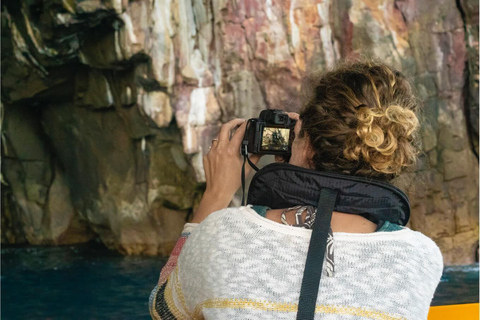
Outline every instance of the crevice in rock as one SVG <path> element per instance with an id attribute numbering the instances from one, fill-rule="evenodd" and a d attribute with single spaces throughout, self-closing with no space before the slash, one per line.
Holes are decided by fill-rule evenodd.
<path id="1" fill-rule="evenodd" d="M 475 129 L 472 126 L 471 121 L 470 103 L 470 99 L 469 86 L 471 79 L 469 60 L 467 53 L 467 57 L 465 63 L 465 72 L 464 76 L 465 80 L 462 93 L 463 97 L 464 109 L 466 120 L 466 126 L 468 134 L 468 138 L 472 152 L 476 156 L 477 160 L 479 159 L 478 148 L 478 140 L 479 136 Z M 463 24 L 465 43 L 466 47 L 468 44 L 468 35 L 466 14 L 463 8 L 460 0 L 456 0 L 456 6 L 461 16 Z"/>
<path id="2" fill-rule="evenodd" d="M 464 27 L 465 30 L 466 22 L 466 15 L 461 4 L 461 0 L 456 0 L 456 4 L 457 8 L 459 11 L 461 15 Z"/>
<path id="3" fill-rule="evenodd" d="M 394 9 L 398 11 L 401 15 L 403 21 L 406 26 L 408 25 L 408 22 L 406 17 L 404 13 L 398 5 L 399 0 L 395 0 L 397 1 L 394 1 Z M 401 2 L 403 2 L 402 0 Z"/>
<path id="4" fill-rule="evenodd" d="M 471 114 L 469 106 L 470 101 L 469 86 L 469 81 L 470 75 L 469 68 L 469 64 L 468 59 L 465 63 L 465 82 L 462 93 L 463 97 L 464 105 L 464 109 L 466 120 L 466 127 L 468 135 L 468 139 L 470 144 L 470 148 L 475 156 L 479 161 L 479 155 L 477 151 L 478 149 L 478 132 L 475 131 L 470 122 Z"/>

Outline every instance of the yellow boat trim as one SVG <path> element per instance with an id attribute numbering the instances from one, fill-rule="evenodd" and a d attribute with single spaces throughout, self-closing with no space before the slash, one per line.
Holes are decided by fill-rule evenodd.
<path id="1" fill-rule="evenodd" d="M 428 320 L 450 320 L 454 319 L 463 320 L 479 320 L 479 303 L 474 303 L 472 304 L 448 305 L 431 307 L 428 316 Z"/>

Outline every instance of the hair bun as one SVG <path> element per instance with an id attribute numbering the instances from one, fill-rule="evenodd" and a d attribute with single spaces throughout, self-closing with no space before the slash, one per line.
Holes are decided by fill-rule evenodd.
<path id="1" fill-rule="evenodd" d="M 417 138 L 418 119 L 416 115 L 419 105 L 409 82 L 402 73 L 383 63 L 370 60 L 359 61 L 351 60 L 340 64 L 330 71 L 323 73 L 312 73 L 306 77 L 302 86 L 305 102 L 300 114 L 302 121 L 301 136 L 308 136 L 314 154 L 309 165 L 317 170 L 326 171 L 390 181 L 406 167 L 414 165 L 417 160 L 419 145 Z"/>
<path id="2" fill-rule="evenodd" d="M 405 130 L 407 135 L 411 135 L 417 128 L 419 123 L 417 118 L 414 112 L 410 110 L 401 107 L 397 105 L 390 105 L 385 111 L 385 115 L 390 121 L 398 124 L 402 126 Z"/>
<path id="3" fill-rule="evenodd" d="M 410 110 L 397 105 L 391 105 L 383 110 L 366 106 L 361 106 L 357 111 L 357 117 L 358 125 L 356 131 L 356 137 L 352 137 L 347 144 L 347 148 L 344 151 L 344 155 L 347 159 L 359 161 L 361 155 L 363 160 L 369 163 L 373 169 L 379 172 L 390 174 L 394 173 L 397 174 L 401 171 L 402 167 L 410 165 L 414 162 L 412 155 L 415 151 L 411 144 L 413 134 L 418 127 L 419 122 L 414 112 Z"/>

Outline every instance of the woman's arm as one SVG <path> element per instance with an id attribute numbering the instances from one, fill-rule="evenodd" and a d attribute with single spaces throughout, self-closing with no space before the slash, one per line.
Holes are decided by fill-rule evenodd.
<path id="1" fill-rule="evenodd" d="M 206 189 L 198 208 L 194 214 L 192 222 L 199 223 L 205 219 L 210 214 L 221 209 L 226 208 L 231 201 L 235 192 L 241 187 L 241 172 L 243 161 L 240 151 L 246 128 L 246 121 L 243 119 L 235 119 L 222 126 L 218 138 L 213 140 L 211 148 L 203 159 L 206 181 Z M 250 160 L 256 164 L 261 157 L 258 155 L 251 155 Z M 238 127 L 238 128 L 230 140 L 230 131 Z M 245 169 L 247 176 L 251 169 L 249 165 Z"/>
<path id="2" fill-rule="evenodd" d="M 186 224 L 183 232 L 166 264 L 161 271 L 158 283 L 150 295 L 149 306 L 151 317 L 156 320 L 175 319 L 192 319 L 182 294 L 182 286 L 178 278 L 178 259 L 192 229 L 212 213 L 227 207 L 236 192 L 241 185 L 241 168 L 243 164 L 240 152 L 240 148 L 246 128 L 246 122 L 242 119 L 235 119 L 223 125 L 217 139 L 213 139 L 211 148 L 203 160 L 206 179 L 206 190 L 191 222 Z M 254 155 L 249 158 L 255 163 L 259 161 L 260 156 Z M 230 133 L 236 126 L 238 129 L 230 140 Z M 251 167 L 246 167 L 247 175 Z"/>
<path id="3" fill-rule="evenodd" d="M 213 140 L 211 148 L 208 153 L 204 156 L 203 161 L 206 179 L 206 189 L 199 206 L 194 215 L 192 222 L 199 223 L 204 220 L 207 216 L 213 212 L 226 208 L 231 201 L 235 193 L 241 186 L 241 172 L 243 161 L 240 150 L 245 133 L 247 122 L 243 119 L 235 119 L 222 126 L 218 138 Z M 292 119 L 298 121 L 300 126 L 299 114 L 287 111 L 288 116 Z M 249 158 L 255 164 L 257 164 L 262 155 L 251 154 Z M 245 169 L 245 175 L 248 175 L 252 168 L 248 164 Z M 238 127 L 232 138 L 230 140 L 230 131 Z M 276 161 L 283 161 L 280 156 Z"/>

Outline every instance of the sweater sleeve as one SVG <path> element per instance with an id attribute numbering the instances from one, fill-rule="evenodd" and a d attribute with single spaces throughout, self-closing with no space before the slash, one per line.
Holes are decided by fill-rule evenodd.
<path id="1" fill-rule="evenodd" d="M 159 281 L 150 294 L 149 303 L 149 308 L 152 319 L 158 320 L 192 319 L 185 305 L 185 302 L 178 279 L 178 258 L 184 245 L 193 229 L 199 224 L 195 223 L 186 223 L 181 235 L 174 248 L 167 262 L 160 272 Z"/>

